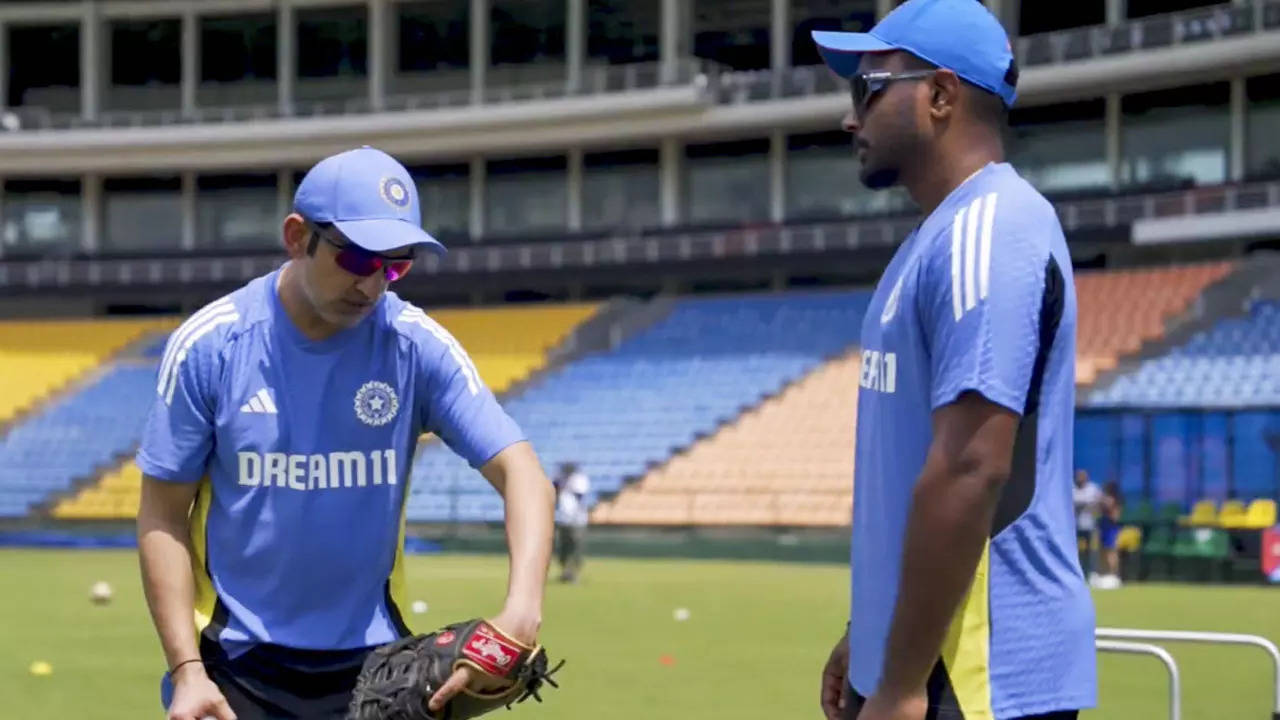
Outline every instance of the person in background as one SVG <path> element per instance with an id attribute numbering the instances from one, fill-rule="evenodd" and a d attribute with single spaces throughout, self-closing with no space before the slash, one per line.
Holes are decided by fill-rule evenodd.
<path id="1" fill-rule="evenodd" d="M 575 583 L 582 571 L 586 531 L 589 521 L 589 509 L 586 497 L 590 490 L 590 478 L 574 463 L 563 463 L 556 481 L 557 499 L 556 514 L 558 557 L 561 567 L 560 582 Z"/>
<path id="2" fill-rule="evenodd" d="M 1095 553 L 1093 546 L 1097 518 L 1102 500 L 1102 492 L 1098 485 L 1090 481 L 1087 471 L 1080 469 L 1076 472 L 1073 491 L 1073 501 L 1076 514 L 1076 530 L 1081 567 L 1091 583 L 1096 583 L 1097 573 L 1092 569 Z"/>
<path id="3" fill-rule="evenodd" d="M 1119 521 L 1123 505 L 1117 482 L 1112 481 L 1105 485 L 1101 501 L 1101 511 L 1098 518 L 1099 545 L 1102 558 L 1102 572 L 1093 584 L 1096 589 L 1118 589 L 1121 585 L 1119 574 L 1119 558 L 1117 546 L 1117 539 L 1120 527 Z"/>

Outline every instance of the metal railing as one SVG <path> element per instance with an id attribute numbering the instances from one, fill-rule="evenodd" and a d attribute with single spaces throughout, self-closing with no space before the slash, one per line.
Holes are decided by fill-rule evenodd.
<path id="1" fill-rule="evenodd" d="M 896 247 L 918 222 L 916 216 L 905 216 L 783 225 L 768 224 L 725 230 L 705 230 L 656 234 L 630 234 L 594 239 L 573 239 L 501 244 L 455 244 L 445 257 L 428 256 L 414 266 L 410 276 L 609 267 L 765 256 L 796 255 Z M 51 259 L 0 261 L 0 287 L 31 289 L 49 287 L 187 283 L 226 283 L 243 281 L 268 271 L 280 263 L 276 255 L 257 254 L 241 256 L 205 257 L 176 256 L 147 259 Z M 1066 231 L 1123 225 L 1138 219 L 1266 207 L 1280 207 L 1280 180 L 1133 196 L 1083 199 L 1056 203 Z"/>
<path id="2" fill-rule="evenodd" d="M 53 111 L 40 107 L 19 106 L 0 113 L 0 131 L 144 127 L 189 124 L 216 124 L 261 121 L 274 119 L 337 116 L 387 112 L 434 110 L 475 105 L 477 99 L 469 88 L 428 92 L 387 94 L 376 108 L 367 94 L 345 98 L 298 100 L 283 108 L 277 102 L 218 107 L 198 107 L 186 113 L 179 108 L 101 111 L 96 118 L 86 118 L 75 112 Z M 494 104 L 594 96 L 687 85 L 705 81 L 707 73 L 713 71 L 713 63 L 696 58 L 684 58 L 675 62 L 670 77 L 664 77 L 661 63 L 653 62 L 584 67 L 580 81 L 573 86 L 566 79 L 493 85 L 485 88 L 478 104 Z"/>
<path id="3" fill-rule="evenodd" d="M 1280 651 L 1274 643 L 1266 638 L 1254 635 L 1216 632 L 1151 630 L 1115 628 L 1097 628 L 1095 632 L 1096 644 L 1100 650 L 1113 650 L 1119 652 L 1138 652 L 1156 654 L 1162 659 L 1169 671 L 1171 684 L 1171 719 L 1178 720 L 1180 697 L 1178 693 L 1179 680 L 1176 663 L 1162 648 L 1146 644 L 1136 644 L 1128 641 L 1180 642 L 1215 645 L 1247 646 L 1261 648 L 1270 657 L 1274 684 L 1271 720 L 1280 720 Z M 1127 645 L 1130 649 L 1120 649 L 1121 645 Z"/>
<path id="4" fill-rule="evenodd" d="M 1148 655 L 1156 657 L 1164 664 L 1169 678 L 1169 720 L 1181 720 L 1181 686 L 1179 669 L 1175 660 L 1165 649 L 1152 644 L 1117 641 L 1098 639 L 1095 644 L 1098 651 L 1103 652 Z"/>
<path id="5" fill-rule="evenodd" d="M 1138 50 L 1144 50 L 1217 40 L 1234 36 L 1280 29 L 1280 3 L 1275 0 L 1246 0 L 1237 3 L 1170 13 L 1132 20 L 1113 26 L 1096 26 L 1025 36 L 1017 39 L 1015 45 L 1019 63 L 1024 67 L 1078 61 Z"/>

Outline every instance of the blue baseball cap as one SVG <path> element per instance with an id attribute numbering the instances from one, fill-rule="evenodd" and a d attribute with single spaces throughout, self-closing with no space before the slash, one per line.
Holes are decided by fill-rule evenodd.
<path id="1" fill-rule="evenodd" d="M 812 35 L 826 64 L 838 75 L 847 78 L 856 73 L 862 54 L 896 51 L 906 51 L 938 67 L 952 70 L 957 76 L 1002 98 L 1006 106 L 1014 105 L 1018 72 L 1010 42 L 1004 29 L 995 16 L 977 0 L 908 0 L 887 15 L 867 33 L 813 31 Z"/>
<path id="2" fill-rule="evenodd" d="M 377 253 L 413 245 L 424 245 L 432 252 L 443 255 L 446 251 L 444 245 L 422 229 L 419 200 L 415 184 L 404 166 L 385 152 L 366 146 L 326 157 L 309 170 L 298 187 L 294 200 L 294 211 L 313 222 L 334 224 L 350 242 Z"/>

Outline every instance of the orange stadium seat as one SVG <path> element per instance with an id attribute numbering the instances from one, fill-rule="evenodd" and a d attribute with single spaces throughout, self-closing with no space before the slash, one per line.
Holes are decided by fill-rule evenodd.
<path id="1" fill-rule="evenodd" d="M 860 358 L 855 352 L 826 364 L 665 465 L 655 469 L 635 485 L 624 490 L 615 500 L 598 505 L 593 516 L 594 522 L 612 524 L 644 523 L 659 524 L 827 526 L 847 525 L 850 517 L 856 395 Z M 655 513 L 672 512 L 672 517 L 655 517 Z"/>
<path id="2" fill-rule="evenodd" d="M 1102 373 L 1114 368 L 1122 356 L 1138 352 L 1143 343 L 1163 337 L 1165 321 L 1183 312 L 1205 288 L 1229 274 L 1235 267 L 1232 262 L 1214 262 L 1149 269 L 1082 272 L 1075 275 L 1078 308 L 1077 384 L 1091 384 Z"/>

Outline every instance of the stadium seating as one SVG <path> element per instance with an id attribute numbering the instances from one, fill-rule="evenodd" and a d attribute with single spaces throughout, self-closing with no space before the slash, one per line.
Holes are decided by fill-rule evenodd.
<path id="1" fill-rule="evenodd" d="M 578 325 L 594 313 L 598 307 L 589 303 L 520 307 L 443 310 L 432 313 L 432 317 L 449 330 L 469 352 L 486 382 L 498 393 L 523 380 L 545 363 L 547 353 Z M 140 470 L 131 462 L 127 462 L 75 496 L 63 499 L 52 511 L 57 518 L 130 518 L 136 515 L 141 481 Z M 462 518 L 480 520 L 501 515 L 501 505 L 465 501 L 457 513 Z M 163 338 L 143 350 L 142 356 L 156 358 L 163 351 Z M 454 503 L 445 503 L 451 517 L 455 515 Z M 445 512 L 428 508 L 426 514 Z"/>
<path id="2" fill-rule="evenodd" d="M 526 378 L 547 362 L 547 353 L 563 340 L 573 329 L 593 315 L 599 306 L 592 304 L 557 304 L 522 307 L 516 306 L 493 308 L 428 310 L 428 314 L 448 330 L 468 352 L 487 385 L 496 393 L 501 393 Z"/>
<path id="3" fill-rule="evenodd" d="M 0 516 L 21 516 L 53 494 L 69 491 L 76 480 L 90 478 L 105 465 L 112 463 L 136 445 L 155 386 L 155 368 L 151 366 L 114 365 L 105 369 L 100 376 L 78 391 L 59 399 L 24 419 L 0 439 Z"/>
<path id="4" fill-rule="evenodd" d="M 649 469 L 800 378 L 828 359 L 848 350 L 855 343 L 869 296 L 866 292 L 822 292 L 681 300 L 667 317 L 608 352 L 592 355 L 552 372 L 506 403 L 507 409 L 524 428 L 550 470 L 564 461 L 578 462 L 593 479 L 595 494 L 619 491 L 625 478 L 641 476 Z M 501 503 L 480 475 L 440 444 L 432 443 L 419 454 L 413 472 L 414 494 L 408 506 L 409 520 L 426 522 L 475 517 L 489 522 L 501 519 Z M 721 498 L 709 498 L 698 507 L 719 508 Z M 440 495 L 459 494 L 457 501 L 446 505 Z"/>
<path id="5" fill-rule="evenodd" d="M 646 476 L 641 482 L 624 490 L 616 499 L 596 506 L 593 521 L 614 524 L 788 525 L 845 525 L 849 523 L 859 357 L 855 353 L 829 363 L 697 445 Z M 679 511 L 669 517 L 655 516 L 652 511 L 666 506 Z"/>
<path id="6" fill-rule="evenodd" d="M 177 322 L 173 319 L 151 320 L 114 320 L 99 319 L 88 321 L 0 321 L 0 425 L 31 409 L 54 392 L 96 367 L 107 357 L 150 332 L 172 328 Z"/>
<path id="7" fill-rule="evenodd" d="M 1136 369 L 1120 377 L 1109 387 L 1097 390 L 1088 396 L 1088 404 L 1101 407 L 1129 405 L 1153 407 L 1274 407 L 1280 404 L 1280 301 L 1261 301 L 1254 303 L 1246 316 L 1225 319 L 1165 355 L 1143 361 Z"/>
<path id="8" fill-rule="evenodd" d="M 1209 285 L 1223 278 L 1233 270 L 1235 265 L 1226 261 L 1151 269 L 1081 272 L 1076 274 L 1078 313 L 1077 382 L 1083 385 L 1091 384 L 1100 373 L 1113 369 L 1121 356 L 1137 352 L 1143 343 L 1162 337 L 1166 320 L 1185 311 L 1192 301 Z"/>

